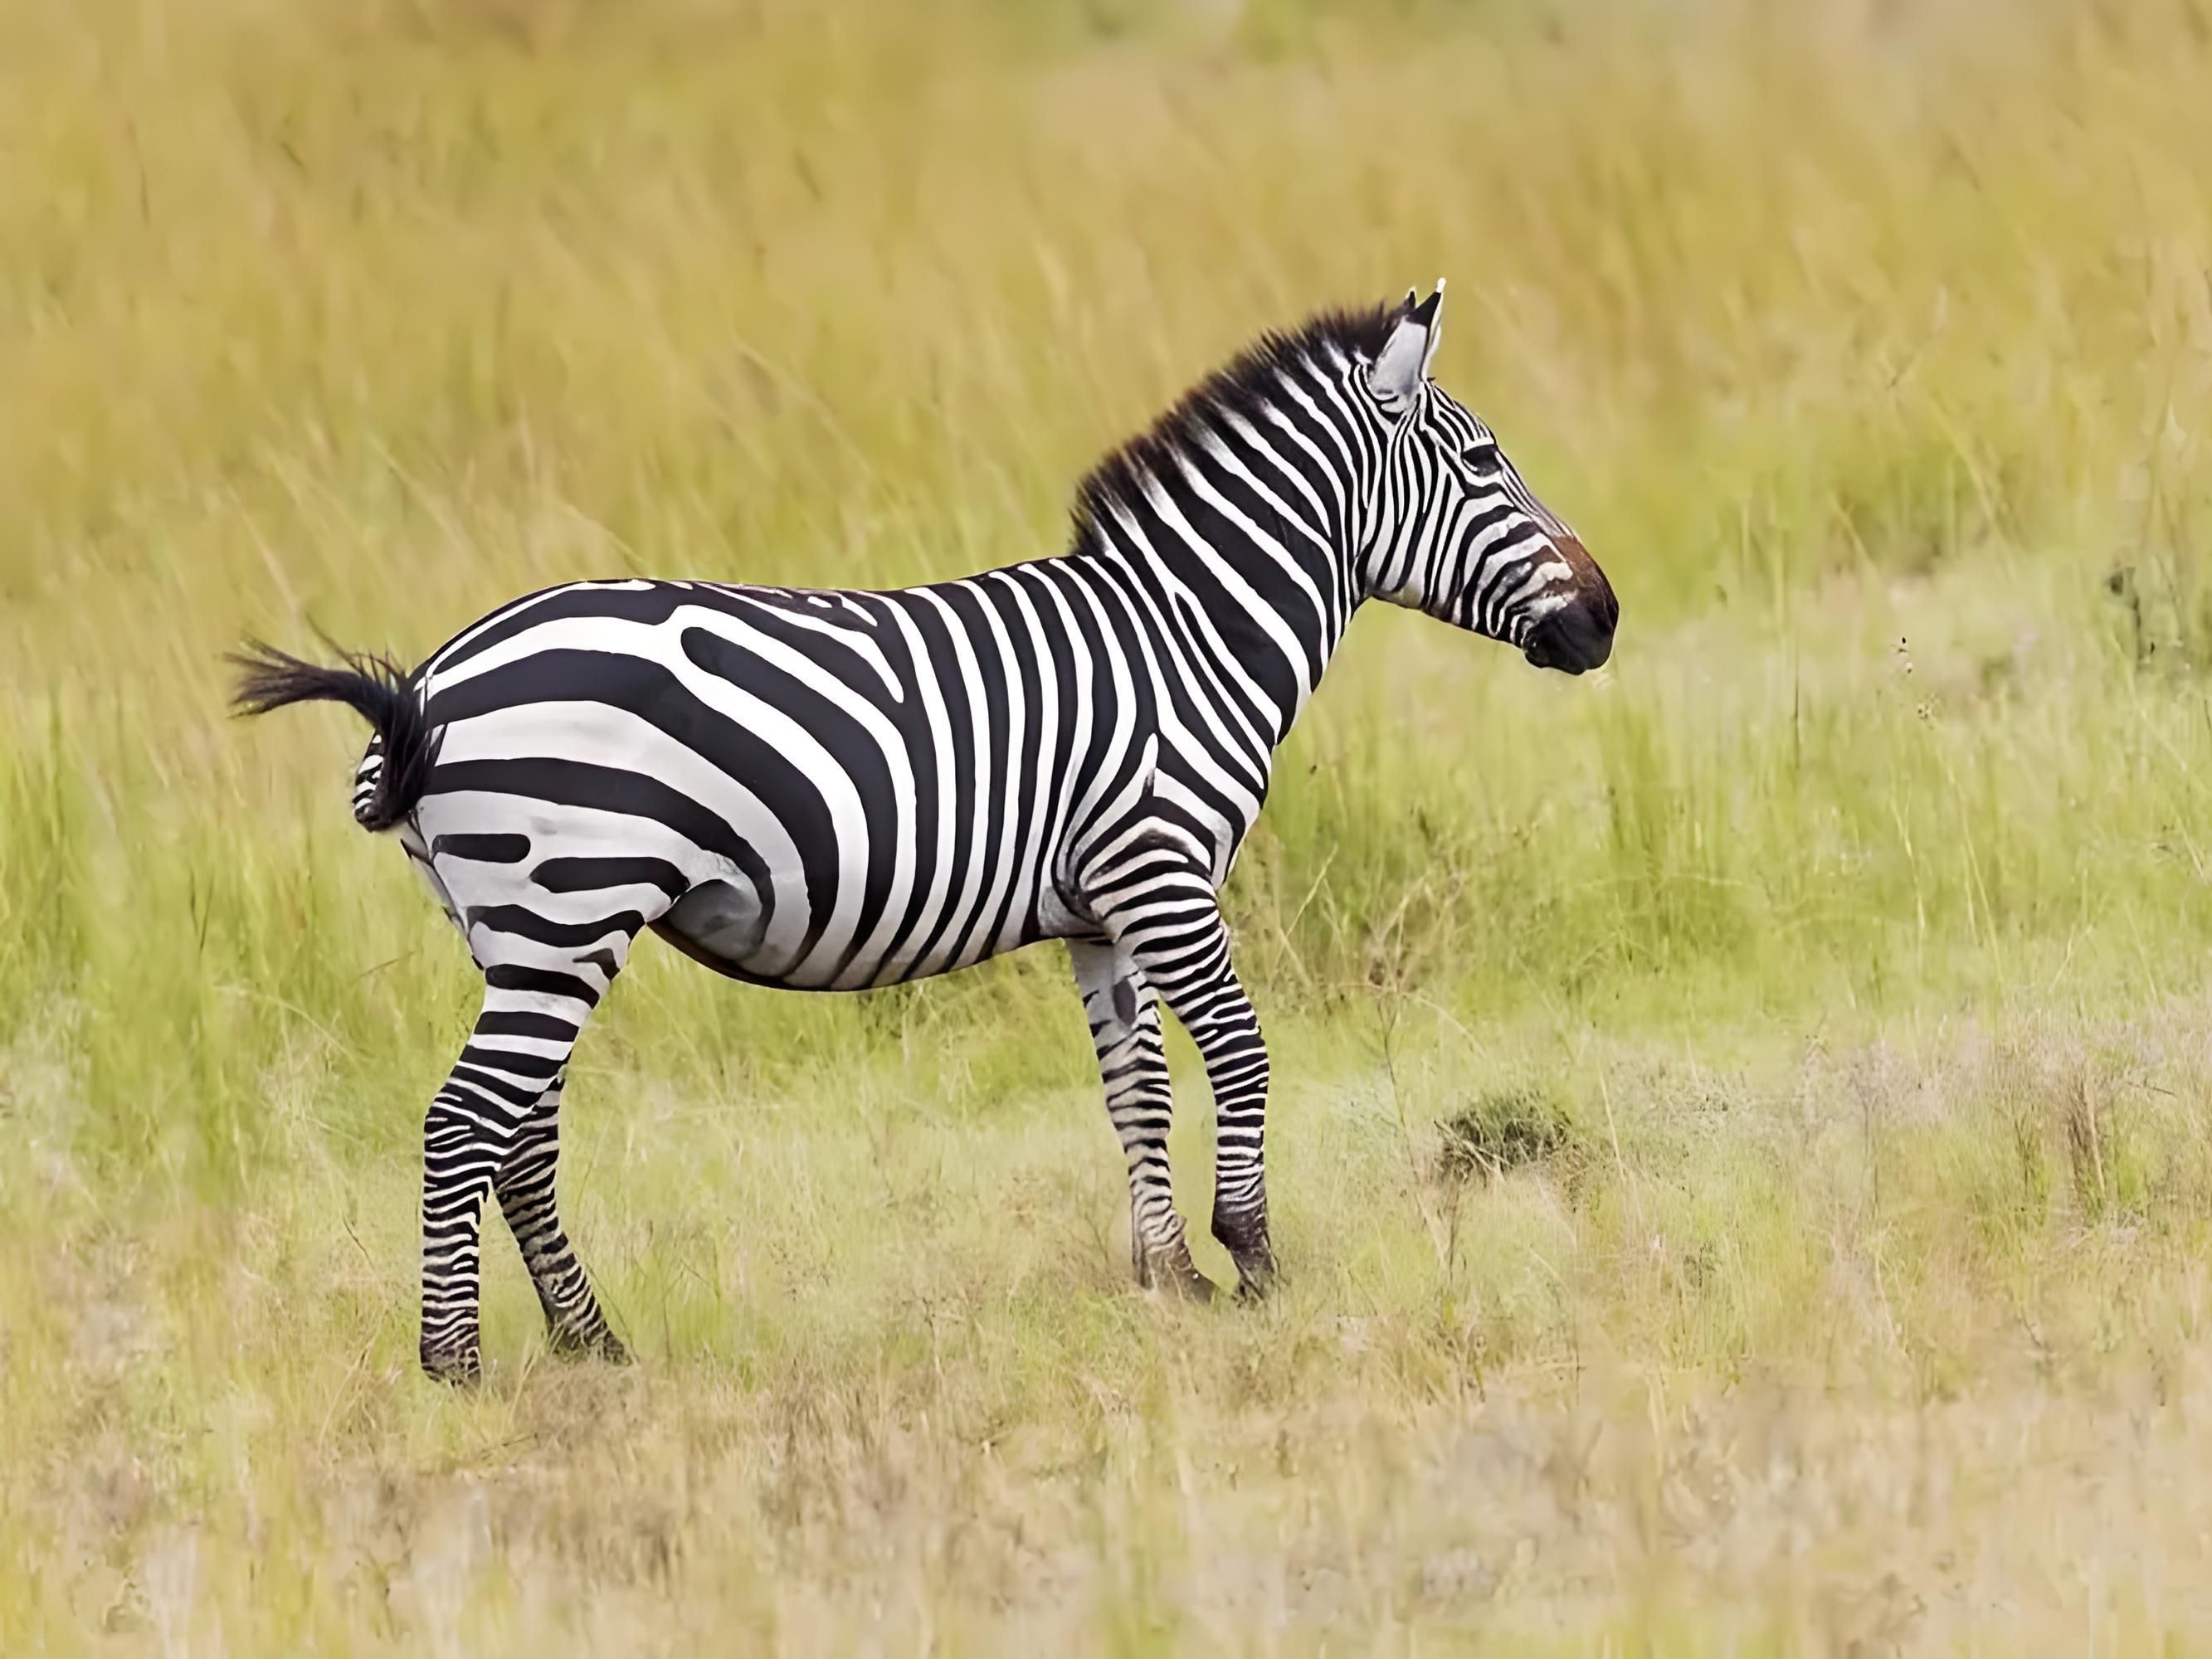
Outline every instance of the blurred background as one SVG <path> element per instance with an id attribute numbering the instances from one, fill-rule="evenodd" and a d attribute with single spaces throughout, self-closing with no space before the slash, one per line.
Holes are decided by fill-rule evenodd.
<path id="1" fill-rule="evenodd" d="M 618 573 L 890 586 L 1060 550 L 1073 483 L 1097 457 L 1264 327 L 1450 277 L 1443 380 L 1485 416 L 1613 574 L 1626 613 L 1618 669 L 1596 685 L 1545 683 L 1506 653 L 1398 615 L 1364 617 L 1304 729 L 1233 894 L 1249 963 L 1279 1002 L 1412 973 L 1486 1006 L 1649 1005 L 1654 1019 L 1997 993 L 2069 956 L 2072 988 L 2127 998 L 2195 981 L 2209 904 L 2202 832 L 2208 397 L 2212 388 L 2212 46 L 2201 3 L 1739 3 L 1099 0 L 896 5 L 568 0 L 21 4 L 0 22 L 0 702 L 9 793 L 0 848 L 7 978 L 220 1023 L 224 982 L 324 987 L 323 1023 L 383 1018 L 415 969 L 364 1007 L 336 987 L 421 943 L 438 1009 L 466 994 L 398 860 L 352 834 L 340 807 L 359 735 L 341 713 L 236 729 L 222 716 L 219 653 L 247 629 L 302 648 L 315 626 L 412 663 L 489 605 L 540 584 Z M 791 1021 L 864 1019 L 738 1000 L 744 1060 L 774 1059 Z M 907 995 L 964 1018 L 959 981 Z"/>
<path id="2" fill-rule="evenodd" d="M 2212 1180 L 2200 1085 L 2164 1068 L 2199 1054 L 2212 849 L 2212 13 L 2203 0 L 14 0 L 0 11 L 0 1114 L 9 1415 L 74 1445 L 220 1397 L 323 1317 L 333 1364 L 305 1395 L 349 1400 L 411 1352 L 410 1180 L 420 1114 L 473 1008 L 466 958 L 395 853 L 353 830 L 345 791 L 363 732 L 337 711 L 234 725 L 219 655 L 246 631 L 307 650 L 315 629 L 415 662 L 486 608 L 538 585 L 625 573 L 817 585 L 893 586 L 1060 551 L 1074 483 L 1093 460 L 1263 329 L 1449 278 L 1439 380 L 1481 415 L 1609 572 L 1624 611 L 1613 665 L 1572 683 L 1413 616 L 1364 615 L 1300 732 L 1229 895 L 1243 966 L 1290 1079 L 1317 1079 L 1382 1139 L 1338 1141 L 1290 1086 L 1279 1119 L 1293 1249 L 1360 1251 L 1358 1227 L 1399 1227 L 1371 1261 L 1428 1261 L 1433 1125 L 1510 1119 L 1535 1079 L 1613 1195 L 1559 1224 L 1566 1291 L 1461 1279 L 1457 1243 L 1377 1305 L 1413 1312 L 1382 1392 L 1474 1361 L 1554 1365 L 1593 1322 L 1692 1367 L 1834 1352 L 1805 1320 L 1824 1300 L 1920 1390 L 1978 1374 L 1978 1334 L 2073 1328 L 2040 1300 L 2090 1225 L 2124 1225 L 2118 1279 L 2185 1279 Z M 854 1181 L 891 1158 L 872 1125 L 921 1113 L 908 1168 L 980 1170 L 969 1230 L 989 1224 L 991 1158 L 1048 1103 L 1083 1232 L 1018 1247 L 1048 1285 L 1073 1259 L 1112 1297 L 1119 1176 L 1056 951 L 860 1000 L 744 992 L 645 951 L 577 1063 L 602 1137 L 580 1235 L 632 1314 L 658 1297 L 661 1361 L 718 1362 L 780 1338 L 696 1286 L 783 1267 L 698 1267 L 680 1240 L 744 1222 L 702 1171 L 806 1192 L 781 1224 L 835 1252 L 844 1176 L 739 1156 L 753 1121 L 830 1135 Z M 106 1375 L 70 1310 L 116 1305 L 179 1367 L 167 1396 L 88 1426 L 40 1376 Z M 215 1489 L 141 1472 L 142 1497 L 21 1547 L 23 1573 L 100 1537 L 145 1629 L 144 1531 Z M 322 1426 L 383 1468 L 449 1442 L 366 1395 Z M 1872 1193 L 1919 1194 L 1886 1270 L 1844 1248 Z M 1655 1302 L 1640 1262 L 1679 1231 L 1714 1252 Z M 1186 1183 L 1205 1180 L 1204 1099 L 1182 1048 Z M 76 1486 L 21 1463 L 0 1492 L 48 1515 Z M 1869 1054 L 1832 1116 L 1791 1079 Z M 883 1334 L 858 1314 L 804 1352 L 869 1353 Z M 331 1243 L 327 1206 L 361 1189 L 367 1247 Z M 881 1245 L 1002 1264 L 927 1227 Z M 2142 1077 L 2157 1085 L 2123 1131 L 2094 1103 Z M 2194 1329 L 2203 1285 L 2128 1331 Z M 1324 1148 L 1367 1185 L 1322 1202 Z M 1510 1206 L 1492 1216 L 1501 1261 L 1528 1242 Z M 1870 1099 L 1929 1139 L 1890 1149 Z M 493 1339 L 520 1345 L 531 1312 L 510 1298 Z"/>

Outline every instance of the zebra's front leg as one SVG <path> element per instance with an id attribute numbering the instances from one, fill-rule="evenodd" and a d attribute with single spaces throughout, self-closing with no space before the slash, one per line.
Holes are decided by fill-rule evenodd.
<path id="1" fill-rule="evenodd" d="M 425 1120 L 422 1200 L 422 1291 L 420 1359 L 425 1372 L 443 1382 L 473 1382 L 481 1373 L 480 1304 L 482 1216 L 485 1197 L 514 1158 L 537 1104 L 555 1088 L 586 1018 L 612 975 L 595 966 L 568 972 L 495 965 L 488 970 L 484 1005 L 468 1043 L 431 1105 Z"/>
<path id="2" fill-rule="evenodd" d="M 586 1275 L 561 1225 L 556 1195 L 559 1143 L 559 1115 L 564 1079 L 557 1076 L 531 1111 L 494 1182 L 494 1189 L 531 1277 L 545 1316 L 551 1346 L 556 1353 L 573 1357 L 594 1356 L 614 1364 L 628 1364 L 629 1352 L 607 1324 Z"/>
<path id="3" fill-rule="evenodd" d="M 1186 875 L 1152 875 L 1116 920 L 1117 937 L 1127 945 L 1137 966 L 1192 1037 L 1205 1064 L 1216 1110 L 1216 1163 L 1212 1231 L 1233 1259 L 1244 1295 L 1263 1295 L 1271 1286 L 1277 1271 L 1269 1231 L 1264 1171 L 1264 1139 L 1270 1064 L 1255 1010 L 1232 969 L 1228 932 L 1210 882 L 1194 872 Z"/>
<path id="4" fill-rule="evenodd" d="M 1214 1288 L 1191 1261 L 1183 1221 L 1175 1207 L 1166 1141 L 1173 1115 L 1170 1079 L 1164 1055 L 1158 996 L 1126 949 L 1105 940 L 1070 940 L 1071 958 L 1094 1041 L 1110 1120 L 1124 1152 L 1131 1200 L 1133 1266 L 1139 1285 L 1203 1300 Z"/>

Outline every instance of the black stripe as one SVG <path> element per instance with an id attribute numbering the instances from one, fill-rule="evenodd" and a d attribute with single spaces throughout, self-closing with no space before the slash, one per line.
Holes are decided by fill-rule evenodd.
<path id="1" fill-rule="evenodd" d="M 552 1042 L 573 1042 L 580 1032 L 577 1024 L 555 1016 L 531 1011 L 488 1010 L 479 1016 L 474 1029 L 477 1035 L 514 1036 Z"/>
<path id="2" fill-rule="evenodd" d="M 544 1085 L 533 1087 L 510 1083 L 503 1077 L 484 1070 L 479 1066 L 458 1061 L 447 1078 L 448 1090 L 471 1089 L 514 1106 L 526 1107 L 535 1103 L 544 1093 Z"/>
<path id="3" fill-rule="evenodd" d="M 430 849 L 433 859 L 447 856 L 481 862 L 505 864 L 520 862 L 528 857 L 532 844 L 528 836 L 519 834 L 443 834 L 434 838 Z"/>
<path id="4" fill-rule="evenodd" d="M 556 857 L 539 864 L 530 872 L 532 882 L 550 891 L 563 893 L 609 889 L 641 884 L 656 886 L 672 898 L 683 893 L 690 884 L 683 872 L 667 860 L 649 857 Z"/>
<path id="5" fill-rule="evenodd" d="M 1037 646 L 1042 655 L 1040 670 L 1050 672 L 1056 708 L 1054 728 L 1045 735 L 1048 747 L 1042 752 L 1042 787 L 1044 797 L 1036 806 L 1043 819 L 1040 851 L 1044 862 L 1039 876 L 1048 877 L 1059 848 L 1066 843 L 1069 815 L 1079 783 L 1084 756 L 1075 752 L 1077 702 L 1074 653 L 1084 650 L 1095 658 L 1101 653 L 1098 642 L 1079 636 L 1071 638 L 1062 608 L 1068 598 L 1055 583 L 1033 568 L 1017 574 L 1039 617 Z M 1034 881 L 1023 921 L 1021 937 L 1024 944 L 1042 936 L 1039 905 L 1050 887 L 1048 878 Z M 1087 740 L 1095 754 L 1104 699 L 1099 699 L 1089 711 L 1091 728 Z"/>
<path id="6" fill-rule="evenodd" d="M 620 912 L 600 921 L 564 924 L 547 918 L 523 905 L 469 906 L 465 916 L 469 931 L 481 925 L 495 931 L 561 949 L 594 944 L 617 930 L 633 937 L 644 925 L 644 916 L 634 910 Z"/>
<path id="7" fill-rule="evenodd" d="M 1038 627 L 1025 613 L 1018 578 L 991 582 L 981 595 L 997 612 L 1009 641 L 1006 677 L 1018 690 L 1024 712 L 1018 749 L 1007 750 L 1008 772 L 998 783 L 1012 797 L 1001 835 L 1010 874 L 1006 887 L 986 913 L 979 938 L 985 942 L 1000 938 L 1032 871 L 1018 859 L 1039 817 L 1048 809 L 1042 756 L 1056 734 L 1042 726 L 1042 669 L 1038 659 Z"/>
<path id="8" fill-rule="evenodd" d="M 981 741 L 964 747 L 961 794 L 966 798 L 957 821 L 974 826 L 965 842 L 967 868 L 960 872 L 963 881 L 971 871 L 979 876 L 969 910 L 949 906 L 942 920 L 950 925 L 939 939 L 947 963 L 963 963 L 982 921 L 981 908 L 990 898 L 988 879 L 991 854 L 1004 834 L 1005 775 L 1011 759 L 1007 753 L 1009 713 L 1000 653 L 981 611 L 987 602 L 970 582 L 938 589 L 976 657 L 983 707 L 969 710 L 969 726 L 957 729 L 976 732 Z M 979 796 L 978 785 L 984 763 L 990 769 L 989 788 Z"/>
<path id="9" fill-rule="evenodd" d="M 647 624 L 664 623 L 680 605 L 705 601 L 708 596 L 696 589 L 657 583 L 646 588 L 574 587 L 562 592 L 545 588 L 520 598 L 474 625 L 483 630 L 458 647 L 452 641 L 432 655 L 426 665 L 441 673 L 448 672 L 494 647 L 543 623 L 576 617 L 612 617 Z"/>
<path id="10" fill-rule="evenodd" d="M 529 1053 L 481 1047 L 472 1042 L 464 1048 L 459 1063 L 514 1076 L 550 1079 L 566 1063 L 562 1059 Z"/>

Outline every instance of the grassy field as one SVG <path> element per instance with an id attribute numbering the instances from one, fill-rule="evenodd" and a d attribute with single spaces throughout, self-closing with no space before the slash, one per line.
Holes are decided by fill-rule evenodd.
<path id="1" fill-rule="evenodd" d="M 1761 2 L 884 0 L 11 0 L 0 30 L 0 1652 L 84 1653 L 2180 1653 L 2212 1647 L 2212 13 L 2202 0 Z M 414 1212 L 421 1114 L 474 1011 L 466 957 L 395 852 L 352 829 L 345 793 L 362 732 L 335 711 L 232 724 L 217 656 L 244 631 L 425 653 L 480 611 L 534 584 L 627 571 L 885 585 L 1052 551 L 1088 462 L 1260 328 L 1447 275 L 1454 308 L 1439 367 L 1608 568 L 1626 613 L 1613 666 L 1572 683 L 1414 617 L 1365 616 L 1284 762 L 1229 902 L 1278 1063 L 1270 1167 L 1285 1289 L 1261 1308 L 1163 1305 L 1128 1286 L 1121 1170 L 1056 951 L 863 999 L 751 993 L 645 947 L 574 1069 L 565 1185 L 572 1231 L 641 1363 L 622 1371 L 552 1360 L 512 1248 L 489 1249 L 486 1386 L 456 1395 L 416 1374 Z M 1209 1176 L 1204 1079 L 1177 1039 L 1179 1184 L 1201 1217 Z"/>

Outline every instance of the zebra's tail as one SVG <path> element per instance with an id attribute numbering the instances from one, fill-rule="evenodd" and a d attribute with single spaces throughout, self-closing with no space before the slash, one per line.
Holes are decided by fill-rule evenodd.
<path id="1" fill-rule="evenodd" d="M 374 729 L 382 752 L 371 788 L 356 791 L 355 817 L 371 832 L 390 830 L 410 814 L 422 794 L 439 745 L 406 672 L 387 657 L 337 650 L 344 666 L 326 666 L 308 662 L 256 640 L 247 640 L 242 650 L 226 657 L 240 672 L 231 702 L 239 714 L 256 716 L 290 704 L 315 701 L 342 702 L 363 717 Z"/>

